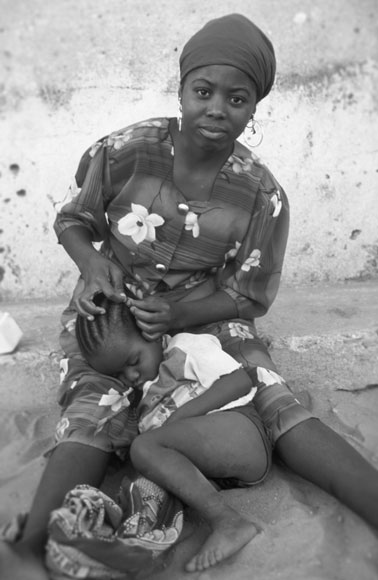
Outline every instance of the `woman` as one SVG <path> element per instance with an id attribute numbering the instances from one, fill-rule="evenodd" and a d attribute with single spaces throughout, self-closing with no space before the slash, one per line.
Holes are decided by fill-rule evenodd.
<path id="1" fill-rule="evenodd" d="M 213 333 L 220 341 L 224 350 L 240 362 L 257 387 L 254 403 L 277 454 L 288 467 L 334 495 L 374 526 L 378 526 L 378 472 L 344 440 L 313 416 L 296 401 L 282 378 L 256 381 L 255 367 L 276 371 L 268 352 L 256 334 L 253 319 L 267 312 L 277 293 L 288 233 L 289 209 L 285 192 L 266 167 L 259 163 L 236 139 L 253 120 L 257 103 L 268 94 L 274 82 L 275 60 L 273 47 L 265 35 L 245 17 L 233 14 L 211 21 L 187 42 L 180 57 L 179 115 L 177 119 L 152 119 L 114 133 L 95 144 L 83 156 L 68 200 L 61 204 L 55 227 L 60 242 L 79 268 L 81 277 L 63 321 L 62 345 L 67 355 L 60 394 L 63 416 L 57 428 L 58 444 L 51 457 L 36 495 L 24 536 L 29 545 L 42 551 L 49 511 L 60 505 L 66 492 L 78 483 L 97 485 L 102 479 L 110 451 L 130 443 L 135 434 L 135 418 L 132 405 L 124 418 L 124 429 L 116 442 L 99 434 L 94 437 L 88 410 L 85 426 L 76 419 L 87 403 L 91 387 L 101 382 L 80 357 L 73 333 L 76 313 L 93 318 L 103 311 L 94 304 L 93 297 L 101 291 L 113 301 L 126 300 L 123 283 L 127 283 L 139 299 L 128 302 L 146 339 L 154 340 L 163 334 L 183 331 Z M 101 252 L 94 250 L 93 241 L 103 241 Z"/>

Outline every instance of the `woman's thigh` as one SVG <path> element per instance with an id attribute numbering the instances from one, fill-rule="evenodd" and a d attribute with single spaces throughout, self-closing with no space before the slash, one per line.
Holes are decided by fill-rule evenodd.
<path id="1" fill-rule="evenodd" d="M 195 417 L 180 420 L 143 434 L 146 444 L 159 445 L 173 449 L 181 453 L 186 457 L 208 478 L 235 478 L 241 481 L 250 483 L 259 481 L 265 474 L 270 463 L 270 450 L 260 430 L 251 419 L 240 413 L 231 411 L 213 413 L 205 416 Z"/>

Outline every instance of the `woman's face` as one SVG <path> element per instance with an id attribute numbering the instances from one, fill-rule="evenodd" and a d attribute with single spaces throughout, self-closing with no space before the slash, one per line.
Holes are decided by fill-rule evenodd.
<path id="1" fill-rule="evenodd" d="M 184 81 L 179 94 L 182 100 L 182 135 L 190 142 L 201 148 L 209 150 L 222 150 L 228 148 L 243 131 L 247 123 L 256 109 L 256 91 L 254 83 L 245 73 L 234 67 L 226 65 L 212 65 L 196 69 L 188 74 Z"/>

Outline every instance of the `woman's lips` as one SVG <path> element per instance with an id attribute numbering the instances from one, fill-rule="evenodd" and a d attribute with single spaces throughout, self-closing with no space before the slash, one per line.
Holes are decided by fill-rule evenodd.
<path id="1" fill-rule="evenodd" d="M 202 135 L 207 139 L 216 140 L 224 138 L 226 134 L 226 131 L 221 128 L 218 127 L 202 126 L 199 130 Z"/>

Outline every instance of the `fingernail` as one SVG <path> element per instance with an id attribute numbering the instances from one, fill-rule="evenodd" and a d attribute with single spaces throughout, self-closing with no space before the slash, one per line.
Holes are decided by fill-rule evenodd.
<path id="1" fill-rule="evenodd" d="M 88 317 L 87 315 L 87 320 L 92 321 L 94 320 L 94 317 L 90 315 Z"/>

